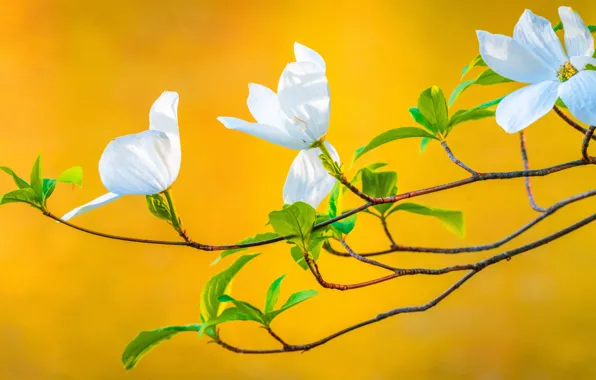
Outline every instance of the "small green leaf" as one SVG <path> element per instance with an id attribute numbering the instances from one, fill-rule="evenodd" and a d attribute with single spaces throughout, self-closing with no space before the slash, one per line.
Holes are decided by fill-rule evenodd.
<path id="1" fill-rule="evenodd" d="M 563 25 L 561 21 L 560 21 L 553 27 L 553 31 L 557 32 L 558 31 L 563 29 Z"/>
<path id="2" fill-rule="evenodd" d="M 434 129 L 440 132 L 445 131 L 448 123 L 448 110 L 446 101 L 442 90 L 437 86 L 432 86 L 421 93 L 418 100 L 418 108 L 427 121 L 432 125 Z"/>
<path id="3" fill-rule="evenodd" d="M 36 195 L 36 199 L 41 202 L 43 198 L 43 182 L 41 162 L 41 155 L 39 155 L 34 163 L 31 171 L 30 178 L 31 187 L 34 191 Z"/>
<path id="4" fill-rule="evenodd" d="M 264 233 L 260 233 L 248 238 L 245 238 L 236 244 L 245 244 L 252 243 L 260 241 L 273 239 L 279 237 L 278 233 L 270 232 L 266 232 Z M 247 248 L 237 248 L 235 249 L 223 250 L 219 257 L 215 259 L 211 265 L 215 265 L 222 259 L 226 257 L 234 254 L 249 249 Z"/>
<path id="5" fill-rule="evenodd" d="M 126 371 L 134 368 L 147 352 L 160 343 L 170 338 L 180 332 L 186 332 L 190 331 L 197 332 L 200 330 L 200 325 L 196 324 L 184 326 L 171 326 L 149 331 L 144 331 L 140 333 L 128 344 L 123 353 L 121 359 Z"/>
<path id="6" fill-rule="evenodd" d="M 287 240 L 299 246 L 305 251 L 307 251 L 310 243 L 311 234 L 316 218 L 316 212 L 309 204 L 302 202 L 297 202 L 280 211 L 274 211 L 269 214 L 269 220 L 275 232 L 282 236 L 288 237 Z"/>
<path id="7" fill-rule="evenodd" d="M 482 66 L 483 67 L 487 66 L 485 62 L 483 60 L 480 54 L 478 54 L 471 62 L 469 65 L 465 66 L 463 70 L 462 71 L 461 79 L 463 79 L 468 72 L 473 68 Z"/>
<path id="8" fill-rule="evenodd" d="M 257 321 L 255 322 L 263 323 L 263 314 L 258 308 L 247 302 L 237 300 L 230 296 L 225 294 L 219 297 L 218 296 L 218 301 L 222 303 L 230 302 L 235 305 L 238 310 L 248 316 L 250 320 Z"/>
<path id="9" fill-rule="evenodd" d="M 328 215 L 330 218 L 334 218 L 341 214 L 342 210 L 343 197 L 344 193 L 341 188 L 343 188 L 339 182 L 336 182 L 330 194 L 328 210 Z M 339 221 L 333 223 L 332 226 L 334 227 L 343 234 L 348 234 L 354 229 L 356 222 L 357 214 L 354 215 Z"/>
<path id="10" fill-rule="evenodd" d="M 353 159 L 354 162 L 366 153 L 380 146 L 393 141 L 408 138 L 421 138 L 425 137 L 435 139 L 435 137 L 423 129 L 414 127 L 404 127 L 400 128 L 392 129 L 382 133 L 374 138 L 366 145 L 356 150 Z"/>
<path id="11" fill-rule="evenodd" d="M 30 187 L 29 183 L 28 183 L 17 175 L 16 174 L 13 170 L 7 167 L 0 167 L 0 171 L 1 170 L 12 176 L 15 183 L 19 189 L 29 188 Z"/>
<path id="12" fill-rule="evenodd" d="M 475 120 L 479 120 L 485 118 L 492 117 L 496 114 L 494 110 L 484 109 L 478 109 L 474 110 L 470 110 L 462 112 L 456 116 L 456 115 L 450 120 L 449 125 L 449 131 L 456 125 L 465 122 Z"/>
<path id="13" fill-rule="evenodd" d="M 591 64 L 587 64 L 585 67 L 585 71 L 586 70 L 596 71 L 596 65 Z"/>
<path id="14" fill-rule="evenodd" d="M 266 296 L 265 304 L 264 309 L 264 313 L 271 312 L 274 308 L 279 298 L 280 290 L 281 283 L 285 277 L 285 275 L 282 275 L 273 282 L 268 289 Z"/>
<path id="15" fill-rule="evenodd" d="M 83 172 L 81 166 L 76 166 L 78 167 L 73 167 L 66 170 L 62 172 L 62 174 L 58 177 L 57 181 L 63 183 L 71 184 L 76 185 L 82 187 Z"/>
<path id="16" fill-rule="evenodd" d="M 558 98 L 555 104 L 557 106 L 561 108 L 567 109 L 567 106 L 565 104 L 562 99 Z"/>
<path id="17" fill-rule="evenodd" d="M 199 337 L 201 337 L 205 334 L 215 339 L 216 335 L 216 331 L 214 327 L 217 325 L 220 325 L 227 322 L 236 321 L 255 321 L 259 323 L 263 324 L 263 322 L 259 320 L 255 320 L 253 316 L 243 311 L 236 307 L 232 307 L 224 310 L 222 312 L 217 318 L 207 321 L 200 325 L 200 329 L 198 333 Z"/>
<path id="18" fill-rule="evenodd" d="M 405 211 L 416 214 L 435 217 L 450 231 L 460 236 L 464 236 L 465 233 L 464 220 L 462 212 L 458 211 L 447 210 L 427 207 L 425 206 L 413 203 L 402 203 L 395 205 L 389 212 L 387 216 L 397 211 Z"/>
<path id="19" fill-rule="evenodd" d="M 379 198 L 391 196 L 397 194 L 396 180 L 397 182 L 397 173 L 393 172 L 374 172 L 370 170 L 366 170 L 362 172 L 363 192 L 375 198 Z M 392 204 L 389 203 L 385 204 L 380 204 L 373 206 L 383 215 L 388 209 L 392 207 Z"/>
<path id="20" fill-rule="evenodd" d="M 303 251 L 300 247 L 296 246 L 293 246 L 290 252 L 293 259 L 303 270 L 307 270 L 309 269 L 308 265 L 305 260 L 303 255 Z"/>
<path id="21" fill-rule="evenodd" d="M 173 217 L 170 210 L 170 207 L 166 199 L 160 194 L 155 194 L 151 195 L 146 195 L 147 206 L 150 212 L 159 219 L 164 220 L 171 223 Z"/>
<path id="22" fill-rule="evenodd" d="M 409 112 L 415 122 L 422 126 L 434 135 L 436 135 L 437 131 L 437 130 L 426 118 L 420 111 L 418 108 L 414 107 L 410 108 L 409 107 Z"/>
<path id="23" fill-rule="evenodd" d="M 43 199 L 44 205 L 48 198 L 52 195 L 52 194 L 54 190 L 57 183 L 58 182 L 54 179 L 43 178 L 43 189 L 42 191 L 43 195 Z"/>
<path id="24" fill-rule="evenodd" d="M 5 194 L 2 196 L 0 196 L 0 205 L 11 203 L 26 203 L 36 208 L 40 208 L 41 205 L 37 199 L 37 195 L 32 188 L 25 188 L 17 190 Z"/>
<path id="25" fill-rule="evenodd" d="M 350 182 L 353 186 L 354 185 L 358 184 L 361 180 L 361 175 L 363 170 L 368 169 L 375 171 L 380 168 L 385 166 L 389 164 L 388 163 L 380 162 L 376 162 L 367 165 L 362 168 L 358 170 Z M 344 186 L 343 191 L 344 193 L 348 191 L 349 190 L 345 187 Z"/>
<path id="26" fill-rule="evenodd" d="M 495 84 L 511 82 L 511 80 L 501 76 L 489 68 L 484 71 L 475 79 L 462 82 L 454 89 L 450 96 L 449 101 L 450 108 L 463 92 L 473 85 L 491 85 Z"/>
<path id="27" fill-rule="evenodd" d="M 596 25 L 589 25 L 588 28 L 591 33 L 596 33 Z"/>
<path id="28" fill-rule="evenodd" d="M 421 141 L 419 149 L 419 151 L 422 153 L 426 150 L 428 143 L 432 140 L 428 138 L 423 138 Z"/>
<path id="29" fill-rule="evenodd" d="M 273 319 L 278 315 L 283 312 L 317 295 L 318 294 L 316 290 L 304 290 L 295 293 L 291 295 L 283 306 L 279 309 L 265 314 L 265 319 L 269 325 Z"/>
<path id="30" fill-rule="evenodd" d="M 242 268 L 242 267 L 259 254 L 255 254 L 251 255 L 244 255 L 240 257 L 229 267 L 223 271 L 215 275 L 207 281 L 201 292 L 200 303 L 201 316 L 206 322 L 218 317 L 220 310 L 220 302 L 218 301 L 218 297 L 225 294 L 228 290 L 233 279 Z"/>

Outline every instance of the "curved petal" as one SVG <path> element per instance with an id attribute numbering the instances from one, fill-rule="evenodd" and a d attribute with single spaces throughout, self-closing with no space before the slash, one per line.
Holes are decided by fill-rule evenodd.
<path id="1" fill-rule="evenodd" d="M 517 132 L 525 128 L 539 119 L 547 113 L 553 108 L 558 97 L 557 89 L 561 83 L 553 81 L 546 81 L 524 87 L 506 96 L 499 104 L 496 111 L 496 121 L 506 132 L 511 133 Z"/>
<path id="2" fill-rule="evenodd" d="M 270 125 L 278 128 L 283 125 L 281 115 L 281 111 L 277 94 L 267 87 L 257 84 L 250 83 L 249 86 L 249 95 L 247 101 L 248 108 L 252 115 L 258 123 Z"/>
<path id="3" fill-rule="evenodd" d="M 585 24 L 579 15 L 569 7 L 563 6 L 559 8 L 559 14 L 564 27 L 564 36 L 567 52 L 570 57 L 579 56 L 587 56 L 591 57 L 594 53 L 594 38 Z"/>
<path id="4" fill-rule="evenodd" d="M 509 37 L 502 35 L 497 35 L 482 31 L 476 31 L 480 46 L 480 53 L 483 59 L 490 68 L 499 74 L 514 81 L 525 83 L 536 83 L 548 80 L 557 80 L 556 71 L 552 68 L 548 67 L 546 63 L 524 47 L 517 41 Z"/>
<path id="5" fill-rule="evenodd" d="M 99 163 L 99 170 L 102 181 L 109 191 L 120 195 L 131 194 L 141 194 L 146 195 L 159 193 L 170 187 L 177 177 L 180 166 L 180 145 L 179 138 L 171 134 L 153 130 L 149 130 L 140 133 L 123 136 L 112 140 L 105 149 Z"/>
<path id="6" fill-rule="evenodd" d="M 572 57 L 570 60 L 571 64 L 580 71 L 581 71 L 585 70 L 587 65 L 592 65 L 596 67 L 596 58 L 581 56 L 575 56 L 577 57 Z"/>
<path id="7" fill-rule="evenodd" d="M 322 165 L 319 156 L 322 153 L 320 148 L 314 148 L 299 153 L 292 163 L 283 189 L 283 199 L 285 204 L 291 204 L 295 202 L 302 201 L 316 208 L 329 193 L 332 189 L 336 181 L 327 171 Z M 330 143 L 326 142 L 325 143 L 334 160 L 338 162 L 340 161 L 338 153 Z"/>
<path id="8" fill-rule="evenodd" d="M 513 39 L 544 61 L 547 65 L 556 71 L 565 63 L 568 59 L 564 52 L 563 48 L 559 39 L 553 30 L 551 23 L 546 19 L 536 15 L 527 8 L 520 18 L 514 29 Z"/>
<path id="9" fill-rule="evenodd" d="M 294 51 L 295 57 L 297 62 L 301 62 L 306 61 L 316 63 L 325 73 L 326 69 L 326 65 L 324 60 L 321 55 L 312 49 L 305 46 L 295 41 L 294 46 Z"/>
<path id="10" fill-rule="evenodd" d="M 60 219 L 66 221 L 74 217 L 85 213 L 97 208 L 105 205 L 121 197 L 122 196 L 113 193 L 109 193 L 99 197 L 84 205 L 76 208 L 72 210 L 66 214 Z"/>
<path id="11" fill-rule="evenodd" d="M 284 131 L 276 127 L 270 125 L 255 123 L 250 123 L 240 119 L 231 117 L 218 117 L 217 120 L 221 122 L 226 128 L 241 131 L 270 142 L 290 149 L 295 149 L 299 150 L 306 149 L 310 146 L 311 142 L 294 138 Z"/>
<path id="12" fill-rule="evenodd" d="M 582 122 L 591 125 L 596 125 L 596 71 L 588 70 L 579 73 L 560 85 L 559 91 L 559 95 L 573 116 Z"/>
<path id="13" fill-rule="evenodd" d="M 282 112 L 285 116 L 285 121 L 288 125 L 288 129 L 301 130 L 311 144 L 318 140 L 326 134 L 329 125 L 330 105 L 330 98 L 327 77 L 314 62 L 294 62 L 287 65 L 281 76 L 278 87 L 278 96 Z"/>
<path id="14" fill-rule="evenodd" d="M 149 118 L 150 120 L 150 130 L 155 130 L 164 132 L 179 136 L 179 132 L 177 115 L 177 111 L 179 99 L 178 93 L 168 91 L 164 91 L 160 97 L 154 102 L 150 110 Z"/>

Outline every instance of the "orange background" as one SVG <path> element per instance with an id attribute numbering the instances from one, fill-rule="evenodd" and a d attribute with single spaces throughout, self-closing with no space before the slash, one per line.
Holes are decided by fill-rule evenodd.
<path id="1" fill-rule="evenodd" d="M 164 89 L 179 91 L 183 165 L 174 192 L 180 214 L 193 239 L 208 244 L 231 243 L 264 230 L 268 212 L 282 206 L 281 189 L 295 152 L 222 127 L 216 116 L 250 117 L 245 102 L 249 81 L 274 87 L 285 64 L 293 59 L 294 40 L 320 51 L 327 63 L 333 106 L 328 138 L 346 161 L 357 147 L 384 130 L 413 124 L 407 112 L 423 89 L 435 83 L 449 93 L 459 82 L 460 69 L 477 53 L 476 28 L 509 35 L 525 7 L 556 22 L 558 2 L 541 0 L 488 3 L 480 1 L 252 2 L 228 1 L 25 1 L 4 3 L 0 15 L 0 84 L 0 162 L 26 176 L 38 152 L 43 152 L 45 176 L 55 176 L 68 167 L 81 164 L 85 173 L 83 190 L 60 185 L 50 202 L 50 209 L 59 215 L 104 193 L 97 171 L 97 162 L 109 139 L 148 128 L 148 108 Z M 187 249 L 139 245 L 101 239 L 58 225 L 24 204 L 0 207 L 0 379 L 242 379 L 549 378 L 596 378 L 596 303 L 594 275 L 596 234 L 592 225 L 536 251 L 484 271 L 438 307 L 426 313 L 398 316 L 349 334 L 308 353 L 271 356 L 238 356 L 184 333 L 155 349 L 129 374 L 120 363 L 121 350 L 140 330 L 197 322 L 199 293 L 206 280 L 231 262 L 231 258 L 211 267 L 216 254 Z M 457 246 L 497 241 L 537 215 L 528 207 L 522 180 L 477 184 L 417 199 L 424 205 L 463 210 L 468 227 L 465 241 L 445 231 L 437 221 L 419 216 L 396 213 L 389 222 L 399 243 L 432 246 Z M 319 289 L 319 296 L 284 314 L 273 325 L 291 343 L 305 343 L 392 308 L 425 303 L 458 278 L 454 276 L 408 278 L 345 293 Z M 401 192 L 463 178 L 466 173 L 451 163 L 436 143 L 420 155 L 417 140 L 395 142 L 366 155 L 361 163 L 384 160 L 398 173 Z M 480 171 L 519 170 L 518 136 L 506 134 L 491 120 L 460 125 L 449 138 L 452 149 L 464 162 Z M 234 296 L 262 306 L 267 285 L 286 272 L 281 299 L 300 289 L 319 288 L 313 278 L 292 262 L 287 245 L 277 243 L 246 267 L 235 281 Z M 130 196 L 73 221 L 90 228 L 129 236 L 174 239 L 176 234 L 146 211 L 143 197 Z M 527 131 L 531 164 L 537 168 L 579 158 L 581 136 L 551 113 Z M 594 167 L 583 167 L 533 181 L 539 203 L 545 205 L 595 187 Z M 326 278 L 338 282 L 356 282 L 384 274 L 381 270 L 324 254 L 319 263 Z M 596 202 L 589 200 L 566 209 L 506 247 L 527 243 L 590 214 Z M 232 343 L 251 348 L 276 347 L 276 343 L 252 323 L 234 323 L 222 327 L 222 336 Z M 358 250 L 384 249 L 387 244 L 375 218 L 363 214 L 349 242 Z M 396 266 L 438 266 L 488 257 L 486 252 L 451 258 L 397 254 L 383 259 Z M 466 91 L 454 108 L 470 107 L 515 89 L 513 84 Z M 596 24 L 596 5 L 590 0 L 570 2 L 588 23 Z M 0 176 L 0 189 L 13 190 L 9 176 Z"/>

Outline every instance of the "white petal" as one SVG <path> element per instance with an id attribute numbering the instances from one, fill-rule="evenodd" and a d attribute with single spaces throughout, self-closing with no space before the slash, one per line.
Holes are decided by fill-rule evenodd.
<path id="1" fill-rule="evenodd" d="M 294 50 L 296 61 L 299 62 L 308 61 L 317 64 L 325 73 L 326 69 L 326 65 L 324 60 L 321 55 L 312 49 L 305 46 L 295 41 L 294 46 Z"/>
<path id="2" fill-rule="evenodd" d="M 559 39 L 553 30 L 551 23 L 546 19 L 536 15 L 527 9 L 522 15 L 519 21 L 515 26 L 513 38 L 523 46 L 545 62 L 549 66 L 557 71 L 568 59 L 563 50 L 563 48 Z"/>
<path id="3" fill-rule="evenodd" d="M 274 126 L 256 123 L 250 123 L 240 119 L 231 117 L 218 117 L 217 120 L 221 122 L 226 128 L 241 131 L 270 142 L 290 149 L 295 149 L 299 150 L 306 149 L 311 145 L 311 142 L 295 138 L 291 136 L 286 132 Z"/>
<path id="4" fill-rule="evenodd" d="M 283 190 L 283 199 L 285 204 L 291 204 L 295 202 L 302 201 L 316 208 L 332 189 L 336 181 L 327 171 L 322 165 L 319 156 L 322 153 L 320 148 L 314 148 L 299 153 L 291 165 Z M 340 162 L 339 155 L 333 146 L 326 141 L 325 143 L 332 157 L 336 162 Z"/>
<path id="5" fill-rule="evenodd" d="M 105 205 L 121 197 L 122 196 L 112 193 L 107 194 L 103 195 L 84 205 L 76 208 L 64 215 L 61 219 L 66 221 L 76 216 L 80 215 L 97 208 Z"/>
<path id="6" fill-rule="evenodd" d="M 267 124 L 272 126 L 279 127 L 283 125 L 281 114 L 281 111 L 277 94 L 267 87 L 257 84 L 250 83 L 249 86 L 249 95 L 247 101 L 248 107 L 252 115 L 259 124 Z"/>
<path id="7" fill-rule="evenodd" d="M 554 81 L 546 81 L 539 83 L 530 85 L 522 88 L 506 96 L 499 104 L 496 111 L 496 121 L 506 132 L 511 133 L 517 132 L 525 128 L 539 119 L 552 109 L 558 97 L 557 89 L 561 83 Z"/>
<path id="8" fill-rule="evenodd" d="M 575 56 L 577 57 L 572 57 L 570 60 L 571 64 L 580 71 L 585 70 L 587 65 L 590 64 L 594 66 L 596 66 L 596 58 L 589 57 L 583 56 Z"/>
<path id="9" fill-rule="evenodd" d="M 496 35 L 483 31 L 477 31 L 477 35 L 480 45 L 480 53 L 483 59 L 489 67 L 499 74 L 515 81 L 525 83 L 536 83 L 547 80 L 556 80 L 556 70 L 547 66 L 543 61 L 512 38 L 502 35 Z"/>
<path id="10" fill-rule="evenodd" d="M 559 91 L 559 95 L 573 116 L 582 122 L 587 124 L 596 126 L 596 71 L 588 70 L 579 73 L 560 85 Z"/>
<path id="11" fill-rule="evenodd" d="M 177 115 L 177 111 L 179 99 L 178 93 L 175 92 L 165 91 L 154 103 L 151 108 L 149 116 L 150 122 L 150 129 L 169 133 L 174 135 L 179 136 L 179 132 Z"/>
<path id="12" fill-rule="evenodd" d="M 286 118 L 287 128 L 302 131 L 311 144 L 325 135 L 329 126 L 330 98 L 327 78 L 317 65 L 311 62 L 294 62 L 287 65 L 281 76 L 278 87 L 278 97 L 282 111 Z"/>
<path id="13" fill-rule="evenodd" d="M 589 30 L 579 15 L 569 7 L 559 7 L 559 14 L 564 27 L 564 36 L 567 53 L 570 57 L 579 56 L 587 56 L 591 57 L 594 53 L 594 39 Z"/>
<path id="14" fill-rule="evenodd" d="M 104 151 L 99 163 L 99 170 L 102 181 L 108 190 L 119 195 L 132 194 L 141 194 L 146 195 L 159 193 L 170 187 L 177 177 L 179 172 L 181 157 L 179 138 L 174 135 L 154 130 L 150 130 L 139 133 L 120 137 L 111 141 Z"/>

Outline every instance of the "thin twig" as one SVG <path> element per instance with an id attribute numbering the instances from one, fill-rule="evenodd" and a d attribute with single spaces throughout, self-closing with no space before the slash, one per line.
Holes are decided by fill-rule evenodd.
<path id="1" fill-rule="evenodd" d="M 596 126 L 590 126 L 584 137 L 582 144 L 582 155 L 584 159 L 588 162 L 593 162 L 594 158 L 589 155 L 588 150 L 590 143 L 596 129 Z"/>
<path id="2" fill-rule="evenodd" d="M 374 260 L 369 259 L 358 254 L 351 249 L 346 242 L 345 239 L 339 239 L 339 240 L 346 250 L 350 256 L 360 261 L 371 265 L 380 267 L 388 270 L 393 272 L 397 269 L 395 268 L 387 265 L 376 261 Z"/>
<path id="3" fill-rule="evenodd" d="M 384 231 L 391 244 L 392 249 L 393 248 L 397 246 L 397 245 L 389 229 L 387 224 L 386 217 L 383 215 L 379 217 Z"/>
<path id="4" fill-rule="evenodd" d="M 457 266 L 458 268 L 450 271 L 461 270 L 468 270 L 470 271 L 438 296 L 423 305 L 397 308 L 377 315 L 373 318 L 363 321 L 348 327 L 319 340 L 306 344 L 289 346 L 279 349 L 264 350 L 244 349 L 233 346 L 219 339 L 215 342 L 222 347 L 233 352 L 247 354 L 266 354 L 305 351 L 311 350 L 347 333 L 371 324 L 376 323 L 387 318 L 401 314 L 421 312 L 425 311 L 435 306 L 445 299 L 467 281 L 483 269 L 519 254 L 539 247 L 568 234 L 596 220 L 596 214 L 593 215 L 547 237 L 525 245 L 516 249 L 504 252 L 500 254 L 474 264 L 468 264 L 468 268 L 465 266 Z M 443 270 L 456 267 L 454 266 L 445 268 Z"/>
<path id="5" fill-rule="evenodd" d="M 570 118 L 564 113 L 562 111 L 558 106 L 554 106 L 554 110 L 556 114 L 568 124 L 575 129 L 585 135 L 588 131 Z M 596 136 L 592 136 L 591 138 L 595 140 L 596 140 Z"/>
<path id="6" fill-rule="evenodd" d="M 451 161 L 465 170 L 469 173 L 474 177 L 478 176 L 480 174 L 466 165 L 461 161 L 455 157 L 448 145 L 446 141 L 441 141 L 441 144 Z"/>
<path id="7" fill-rule="evenodd" d="M 531 207 L 534 211 L 541 212 L 545 212 L 546 209 L 537 205 L 532 189 L 531 182 L 529 177 L 525 177 L 525 185 L 528 198 Z M 524 170 L 529 170 L 529 162 L 526 147 L 526 142 L 525 135 L 522 130 L 519 135 L 520 135 L 520 147 L 522 159 L 524 167 Z"/>
<path id="8" fill-rule="evenodd" d="M 365 257 L 377 256 L 397 252 L 433 253 L 434 254 L 457 254 L 473 252 L 477 252 L 495 249 L 509 242 L 529 230 L 540 222 L 566 206 L 591 197 L 596 196 L 596 190 L 591 190 L 562 200 L 552 205 L 542 214 L 508 236 L 493 243 L 481 245 L 464 247 L 450 248 L 444 248 L 424 247 L 400 245 L 398 244 L 395 248 L 376 252 L 364 253 L 358 255 Z M 349 253 L 337 251 L 328 243 L 323 245 L 323 248 L 332 254 L 343 257 L 351 257 Z"/>

